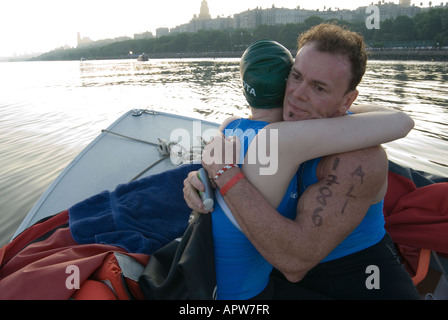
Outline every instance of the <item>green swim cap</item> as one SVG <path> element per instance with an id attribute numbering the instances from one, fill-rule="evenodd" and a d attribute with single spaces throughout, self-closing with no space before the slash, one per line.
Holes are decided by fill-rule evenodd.
<path id="1" fill-rule="evenodd" d="M 254 108 L 265 109 L 282 107 L 287 78 L 294 62 L 290 51 L 277 42 L 270 40 L 259 40 L 250 45 L 243 54 L 240 63 L 240 68 L 244 94 L 250 106 Z"/>

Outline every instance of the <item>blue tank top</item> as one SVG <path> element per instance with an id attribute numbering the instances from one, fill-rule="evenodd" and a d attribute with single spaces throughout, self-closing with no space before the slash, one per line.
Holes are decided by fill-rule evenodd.
<path id="1" fill-rule="evenodd" d="M 326 262 L 343 257 L 367 248 L 378 243 L 385 235 L 383 208 L 384 199 L 376 204 L 370 206 L 369 209 L 364 218 L 355 230 L 336 247 L 322 262 Z M 301 196 L 307 187 L 319 181 L 316 174 L 318 165 L 321 159 L 320 157 L 306 162 L 301 165 L 298 171 L 301 178 L 299 193 Z"/>
<path id="2" fill-rule="evenodd" d="M 212 216 L 212 222 L 217 288 L 217 299 L 249 299 L 260 293 L 268 283 L 270 274 L 273 268 L 261 255 L 241 231 L 220 193 L 215 191 L 215 206 Z M 230 123 L 224 130 L 225 136 L 239 136 L 241 143 L 241 156 L 243 159 L 250 143 L 259 131 L 269 123 L 261 121 L 253 121 L 249 119 L 239 119 Z M 292 179 L 285 195 L 277 209 L 284 216 L 291 219 L 295 219 L 298 199 L 297 192 L 297 174 Z"/>

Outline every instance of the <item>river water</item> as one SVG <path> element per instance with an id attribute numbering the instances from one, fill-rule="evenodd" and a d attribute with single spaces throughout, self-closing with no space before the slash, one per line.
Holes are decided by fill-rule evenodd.
<path id="1" fill-rule="evenodd" d="M 159 59 L 146 62 L 127 60 L 48 62 L 22 62 L 0 63 L 0 246 L 8 242 L 20 223 L 36 201 L 67 164 L 95 137 L 126 111 L 136 108 L 148 108 L 218 122 L 231 115 L 248 116 L 247 104 L 241 92 L 239 78 L 239 59 Z M 414 168 L 441 175 L 448 176 L 448 63 L 424 62 L 370 61 L 364 79 L 358 88 L 360 92 L 358 103 L 376 103 L 407 112 L 416 122 L 415 128 L 406 138 L 385 145 L 389 159 Z"/>

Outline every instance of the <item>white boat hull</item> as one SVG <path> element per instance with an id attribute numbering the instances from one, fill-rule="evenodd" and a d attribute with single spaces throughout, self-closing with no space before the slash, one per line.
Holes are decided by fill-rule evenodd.
<path id="1" fill-rule="evenodd" d="M 159 139 L 169 142 L 174 140 L 183 144 L 200 146 L 200 141 L 196 136 L 202 136 L 206 139 L 216 132 L 219 124 L 166 113 L 142 110 L 131 110 L 123 115 L 97 137 L 69 164 L 35 204 L 14 235 L 13 238 L 37 221 L 67 209 L 73 205 L 91 196 L 106 190 L 113 190 L 117 185 L 131 181 L 138 178 L 158 173 L 174 168 L 177 164 L 172 162 L 180 161 L 172 156 L 163 156 L 158 150 Z"/>

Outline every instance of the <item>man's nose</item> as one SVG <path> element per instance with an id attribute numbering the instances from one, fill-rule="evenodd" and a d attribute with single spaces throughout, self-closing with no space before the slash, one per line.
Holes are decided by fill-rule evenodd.
<path id="1" fill-rule="evenodd" d="M 293 94 L 293 96 L 297 99 L 304 100 L 306 101 L 308 97 L 307 87 L 305 82 L 303 81 L 299 83 L 298 83 L 294 89 Z"/>

